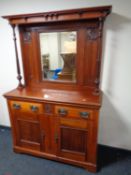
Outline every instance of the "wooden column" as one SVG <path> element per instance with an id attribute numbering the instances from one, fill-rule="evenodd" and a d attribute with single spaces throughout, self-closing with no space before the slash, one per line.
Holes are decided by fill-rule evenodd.
<path id="1" fill-rule="evenodd" d="M 15 49 L 16 60 L 17 72 L 18 86 L 19 89 L 22 89 L 24 86 L 21 81 L 22 79 L 21 73 L 19 60 L 18 55 L 17 45 L 16 40 L 17 40 L 16 37 L 15 29 L 16 25 L 11 25 L 13 30 L 13 37 Z"/>
<path id="2" fill-rule="evenodd" d="M 99 20 L 99 29 L 98 33 L 99 31 L 98 36 L 98 52 L 97 61 L 96 76 L 96 80 L 95 81 L 96 87 L 94 91 L 95 96 L 96 95 L 99 95 L 100 91 L 99 85 L 100 83 L 100 76 L 101 64 L 102 50 L 102 35 L 103 31 L 102 33 L 103 28 L 103 24 L 105 19 L 104 17 L 100 17 Z"/>

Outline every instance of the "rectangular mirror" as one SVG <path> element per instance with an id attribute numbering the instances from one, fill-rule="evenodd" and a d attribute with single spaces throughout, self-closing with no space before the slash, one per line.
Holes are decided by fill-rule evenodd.
<path id="1" fill-rule="evenodd" d="M 77 36 L 77 32 L 75 31 L 71 31 L 67 32 L 59 32 L 41 33 L 39 34 L 40 42 L 41 61 L 42 77 L 43 80 L 60 81 L 67 81 L 76 82 L 76 57 L 76 53 L 77 47 L 76 49 L 77 44 L 76 40 Z"/>

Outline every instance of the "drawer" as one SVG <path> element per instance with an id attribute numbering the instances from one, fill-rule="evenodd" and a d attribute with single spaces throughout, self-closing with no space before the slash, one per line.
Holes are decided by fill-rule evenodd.
<path id="1" fill-rule="evenodd" d="M 70 118 L 71 119 L 67 118 L 60 118 L 60 125 L 74 128 L 87 129 L 89 128 L 89 122 L 87 120 L 83 120 Z"/>
<path id="2" fill-rule="evenodd" d="M 43 113 L 43 105 L 39 103 L 26 102 L 16 101 L 10 101 L 10 104 L 9 102 L 11 110 L 17 112 L 32 113 L 37 113 L 38 114 Z"/>
<path id="3" fill-rule="evenodd" d="M 83 119 L 91 119 L 92 121 L 93 117 L 93 111 L 91 110 L 86 109 L 88 108 L 81 108 L 73 107 L 59 106 L 55 106 L 55 114 L 61 117 L 77 118 L 80 119 L 80 118 Z"/>

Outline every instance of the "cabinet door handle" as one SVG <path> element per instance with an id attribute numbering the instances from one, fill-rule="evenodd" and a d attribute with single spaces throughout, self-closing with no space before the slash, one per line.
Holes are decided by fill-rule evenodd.
<path id="1" fill-rule="evenodd" d="M 45 136 L 45 132 L 43 131 L 41 132 L 41 136 L 42 142 L 44 140 Z"/>
<path id="2" fill-rule="evenodd" d="M 35 112 L 38 111 L 39 108 L 37 106 L 31 105 L 33 106 L 30 106 L 31 111 Z"/>
<path id="3" fill-rule="evenodd" d="M 17 110 L 21 109 L 21 105 L 16 103 L 14 103 L 13 106 L 13 108 Z"/>
<path id="4" fill-rule="evenodd" d="M 55 143 L 58 143 L 58 138 L 59 140 L 58 135 L 56 132 L 54 136 Z"/>
<path id="5" fill-rule="evenodd" d="M 69 112 L 65 109 L 62 108 L 58 110 L 58 113 L 63 116 L 66 116 L 68 113 Z"/>
<path id="6" fill-rule="evenodd" d="M 86 119 L 89 117 L 89 112 L 83 111 L 81 112 L 80 113 L 80 117 Z"/>

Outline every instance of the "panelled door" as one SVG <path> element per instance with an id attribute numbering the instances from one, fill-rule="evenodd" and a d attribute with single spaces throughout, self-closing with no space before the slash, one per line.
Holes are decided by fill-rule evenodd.
<path id="1" fill-rule="evenodd" d="M 89 145 L 90 145 L 92 128 L 91 129 L 92 126 L 90 121 L 88 121 L 89 113 L 90 112 L 85 111 L 79 112 L 83 109 L 72 108 L 68 107 L 58 106 L 58 107 L 56 110 L 56 111 L 58 118 L 58 155 L 61 157 L 69 158 L 70 159 L 80 161 L 88 161 Z"/>
<path id="2" fill-rule="evenodd" d="M 41 148 L 41 136 L 40 129 L 39 114 L 42 113 L 42 105 L 37 103 L 24 102 L 16 101 L 10 101 L 9 104 L 11 110 L 10 110 L 12 115 L 12 119 L 11 121 L 14 127 L 13 126 L 14 139 L 15 145 L 18 146 L 35 150 L 40 150 Z"/>

